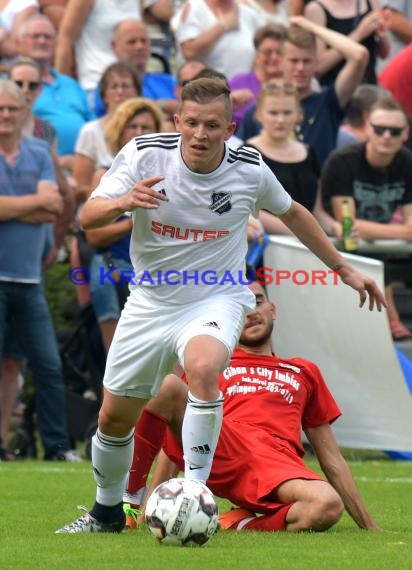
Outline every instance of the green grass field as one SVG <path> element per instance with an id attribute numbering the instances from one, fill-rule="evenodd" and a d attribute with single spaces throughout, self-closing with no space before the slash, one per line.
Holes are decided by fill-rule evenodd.
<path id="1" fill-rule="evenodd" d="M 363 570 L 412 570 L 412 463 L 374 459 L 363 461 L 350 461 L 351 468 L 363 496 L 375 518 L 385 531 L 379 532 L 360 531 L 346 514 L 333 529 L 325 533 L 238 533 L 220 531 L 202 548 L 167 547 L 156 542 L 145 528 L 119 535 L 54 535 L 55 529 L 75 519 L 80 513 L 75 506 L 79 504 L 92 505 L 94 494 L 94 485 L 89 461 L 79 464 L 49 463 L 38 461 L 0 463 L 0 570 L 41 569 L 88 569 L 207 570 L 247 570 L 356 569 Z M 221 500 L 221 511 L 226 510 L 229 505 Z M 316 464 L 311 460 L 310 466 L 316 469 Z"/>

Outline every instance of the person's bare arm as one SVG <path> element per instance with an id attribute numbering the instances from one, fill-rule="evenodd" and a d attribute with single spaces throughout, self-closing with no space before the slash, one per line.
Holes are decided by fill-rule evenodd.
<path id="1" fill-rule="evenodd" d="M 27 217 L 32 215 L 47 214 L 55 216 L 61 213 L 63 206 L 63 201 L 57 189 L 56 184 L 50 181 L 40 181 L 37 186 L 37 193 L 33 194 L 18 196 L 0 196 L 0 221 L 7 221 L 17 219 L 31 223 L 39 223 L 43 221 L 51 221 L 48 219 L 40 219 L 40 221 L 32 221 Z"/>
<path id="2" fill-rule="evenodd" d="M 133 225 L 130 215 L 127 219 L 119 220 L 102 228 L 98 228 L 86 231 L 86 238 L 88 243 L 94 248 L 106 248 L 131 232 Z"/>
<path id="3" fill-rule="evenodd" d="M 92 229 L 86 231 L 86 239 L 91 246 L 95 248 L 104 248 L 109 246 L 126 235 L 131 232 L 133 225 L 132 219 L 130 216 L 126 219 L 118 221 L 100 228 Z M 92 185 L 93 189 L 97 187 L 102 177 L 107 170 L 101 167 L 95 174 L 93 178 Z"/>
<path id="4" fill-rule="evenodd" d="M 324 208 L 322 202 L 322 195 L 321 191 L 320 184 L 317 191 L 316 198 L 314 208 L 312 213 L 319 223 L 327 235 L 340 238 L 342 235 L 342 224 L 329 214 Z"/>
<path id="5" fill-rule="evenodd" d="M 55 223 L 57 216 L 53 214 L 43 211 L 37 211 L 36 213 L 28 214 L 29 215 L 19 216 L 17 219 L 22 222 L 34 224 L 39 224 L 45 222 Z"/>
<path id="6" fill-rule="evenodd" d="M 266 233 L 273 235 L 292 235 L 291 231 L 278 217 L 271 213 L 265 210 L 261 210 L 259 213 L 259 219 L 263 226 Z"/>
<path id="7" fill-rule="evenodd" d="M 103 248 L 108 246 L 115 241 L 130 232 L 132 228 L 132 219 L 128 218 L 127 220 L 123 220 L 100 228 L 93 229 L 86 231 L 86 239 L 91 246 L 95 248 Z M 100 182 L 107 169 L 101 168 L 94 175 L 92 183 L 93 188 L 96 188 Z"/>
<path id="8" fill-rule="evenodd" d="M 35 6 L 29 6 L 20 11 L 16 16 L 14 20 L 12 28 L 8 34 L 3 28 L 4 33 L 2 36 L 0 43 L 0 55 L 8 58 L 12 58 L 18 55 L 18 31 L 21 25 L 28 19 L 33 15 L 37 13 L 37 10 Z"/>
<path id="9" fill-rule="evenodd" d="M 296 15 L 303 15 L 304 11 L 305 4 L 304 0 L 289 0 L 289 13 L 291 16 Z"/>
<path id="10" fill-rule="evenodd" d="M 412 22 L 405 15 L 400 12 L 389 7 L 384 7 L 382 11 L 382 15 L 386 29 L 390 31 L 394 34 L 401 40 L 407 44 L 412 42 Z"/>
<path id="11" fill-rule="evenodd" d="M 41 12 L 49 18 L 52 22 L 56 30 L 58 31 L 65 11 L 65 5 L 51 2 L 43 2 L 40 0 L 39 5 L 40 3 L 40 8 Z"/>
<path id="12" fill-rule="evenodd" d="M 69 0 L 67 5 L 65 11 L 60 27 L 57 41 L 55 59 L 55 66 L 58 72 L 69 76 L 74 66 L 73 53 L 73 47 L 90 13 L 94 6 L 95 0 Z"/>
<path id="13" fill-rule="evenodd" d="M 402 208 L 404 220 L 403 224 L 382 223 L 355 218 L 355 206 L 353 198 L 345 196 L 335 196 L 331 198 L 331 204 L 334 217 L 338 220 L 342 222 L 342 202 L 344 199 L 349 201 L 351 208 L 353 218 L 356 219 L 356 225 L 359 231 L 359 235 L 362 239 L 371 241 L 378 239 L 398 239 L 412 241 L 412 205 L 407 205 Z"/>
<path id="14" fill-rule="evenodd" d="M 377 4 L 376 9 L 360 20 L 359 24 L 356 27 L 347 37 L 359 43 L 371 34 L 375 34 L 378 41 L 377 44 L 379 57 L 385 58 L 389 52 L 389 42 L 385 33 L 383 19 Z M 320 77 L 344 59 L 343 54 L 336 49 L 330 47 L 321 39 L 317 37 L 318 57 L 317 73 Z M 326 19 L 325 12 L 317 2 L 309 2 L 305 8 L 304 15 L 313 22 L 322 26 L 326 26 Z"/>
<path id="15" fill-rule="evenodd" d="M 173 3 L 169 0 L 157 0 L 154 4 L 149 7 L 145 9 L 143 5 L 142 13 L 144 14 L 144 18 L 145 22 L 149 24 L 156 23 L 168 23 L 173 15 Z"/>
<path id="16" fill-rule="evenodd" d="M 93 189 L 92 183 L 96 170 L 96 164 L 93 160 L 86 156 L 76 152 L 73 161 L 73 177 L 76 183 L 75 192 L 77 202 L 81 204 L 87 200 Z"/>
<path id="17" fill-rule="evenodd" d="M 155 488 L 162 483 L 168 480 L 177 476 L 179 472 L 178 466 L 174 462 L 173 463 L 162 449 L 158 455 L 156 460 L 155 467 L 152 478 L 146 497 L 148 498 Z"/>
<path id="18" fill-rule="evenodd" d="M 59 249 L 63 243 L 65 237 L 69 230 L 74 218 L 76 202 L 72 187 L 70 186 L 62 172 L 56 153 L 53 150 L 52 154 L 52 158 L 55 171 L 58 188 L 63 201 L 63 208 L 61 214 L 56 219 L 54 225 L 54 237 L 56 249 Z"/>
<path id="19" fill-rule="evenodd" d="M 118 198 L 111 199 L 107 198 L 99 197 L 89 199 L 81 210 L 80 217 L 80 223 L 85 230 L 102 227 L 109 224 L 126 212 L 133 211 L 138 208 L 153 209 L 157 209 L 162 201 L 168 201 L 166 197 L 150 187 L 164 180 L 164 176 L 157 176 L 135 183 L 128 193 Z"/>
<path id="20" fill-rule="evenodd" d="M 341 498 L 348 513 L 358 526 L 363 529 L 372 530 L 380 530 L 379 526 L 374 520 L 368 510 L 360 494 L 348 465 L 341 453 L 330 425 L 324 424 L 315 428 L 309 428 L 305 430 L 306 435 L 315 452 L 321 467 L 327 479 L 337 492 Z"/>
<path id="21" fill-rule="evenodd" d="M 202 32 L 195 38 L 182 42 L 181 45 L 182 53 L 187 60 L 197 60 L 202 58 L 212 49 L 219 38 L 224 34 L 232 30 L 238 29 L 239 25 L 238 7 L 236 6 L 229 12 L 223 14 L 219 14 L 218 19 L 214 25 L 206 31 Z M 189 4 L 187 7 L 185 5 L 186 15 L 190 8 Z M 182 17 L 182 21 L 184 21 L 185 15 L 185 11 Z"/>
<path id="22" fill-rule="evenodd" d="M 327 235 L 337 237 L 341 237 L 342 229 L 341 224 L 326 212 L 323 208 L 320 189 L 318 189 L 313 211 L 313 215 Z M 266 233 L 274 235 L 291 235 L 292 233 L 286 225 L 276 216 L 262 209 L 259 214 L 259 218 L 262 223 Z"/>
<path id="23" fill-rule="evenodd" d="M 338 271 L 341 280 L 346 284 L 350 286 L 358 292 L 360 297 L 360 306 L 363 307 L 369 295 L 369 309 L 373 310 L 375 303 L 379 312 L 386 304 L 385 297 L 378 287 L 374 280 L 354 269 L 340 253 L 336 249 L 330 241 L 318 223 L 309 211 L 297 202 L 293 201 L 289 210 L 285 214 L 278 216 L 308 249 L 309 249 L 330 268 Z"/>
<path id="24" fill-rule="evenodd" d="M 301 27 L 312 33 L 319 39 L 341 54 L 345 60 L 345 64 L 339 73 L 335 81 L 335 91 L 340 105 L 343 109 L 352 97 L 353 93 L 362 80 L 367 64 L 369 56 L 367 49 L 362 45 L 348 37 L 344 35 L 317 24 L 302 16 L 298 16 L 290 19 L 290 23 Z"/>
<path id="25" fill-rule="evenodd" d="M 371 4 L 374 12 L 378 12 L 378 24 L 375 32 L 375 36 L 376 44 L 377 54 L 381 59 L 385 59 L 389 55 L 391 48 L 391 43 L 387 34 L 387 28 L 383 13 L 382 6 L 382 2 L 379 0 L 371 0 Z"/>

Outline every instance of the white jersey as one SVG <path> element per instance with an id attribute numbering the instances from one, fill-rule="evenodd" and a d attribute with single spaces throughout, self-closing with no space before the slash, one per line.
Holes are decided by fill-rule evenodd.
<path id="1" fill-rule="evenodd" d="M 249 215 L 256 215 L 260 209 L 266 209 L 276 214 L 284 214 L 291 206 L 291 198 L 263 161 L 259 152 L 249 147 L 237 148 L 225 143 L 224 159 L 212 173 L 200 174 L 191 171 L 185 164 L 181 155 L 181 141 L 179 133 L 163 133 L 141 136 L 130 141 L 119 153 L 91 197 L 117 198 L 127 193 L 137 181 L 158 175 L 165 176 L 164 180 L 152 188 L 167 196 L 168 201 L 162 201 L 158 209 L 136 209 L 133 213 L 133 227 L 130 252 L 135 274 L 133 281 L 135 286 L 150 287 L 160 300 L 180 304 L 202 299 L 212 294 L 228 294 L 249 308 L 254 308 L 254 299 L 247 286 L 244 275 L 247 246 L 246 234 Z"/>

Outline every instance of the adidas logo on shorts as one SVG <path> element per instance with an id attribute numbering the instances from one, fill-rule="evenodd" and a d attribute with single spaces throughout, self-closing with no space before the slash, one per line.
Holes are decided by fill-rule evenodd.
<path id="1" fill-rule="evenodd" d="M 202 326 L 215 328 L 220 330 L 220 328 L 217 323 L 218 322 L 212 321 L 207 323 L 206 323 Z"/>

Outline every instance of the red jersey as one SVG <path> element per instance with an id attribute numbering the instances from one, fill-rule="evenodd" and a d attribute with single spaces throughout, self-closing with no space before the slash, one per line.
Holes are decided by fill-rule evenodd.
<path id="1" fill-rule="evenodd" d="M 321 476 L 308 468 L 302 460 L 304 452 L 301 440 L 301 429 L 313 427 L 332 422 L 342 414 L 326 385 L 317 365 L 302 358 L 282 359 L 275 356 L 258 356 L 237 348 L 233 355 L 229 367 L 220 375 L 219 386 L 224 395 L 224 405 L 223 424 L 213 462 L 211 473 L 207 483 L 214 494 L 227 499 L 237 505 L 259 513 L 272 512 L 284 507 L 276 499 L 276 488 L 284 482 L 291 479 L 322 480 Z M 183 470 L 182 450 L 168 430 L 164 450 L 172 460 Z"/>
<path id="2" fill-rule="evenodd" d="M 224 396 L 224 421 L 232 421 L 261 428 L 293 447 L 299 455 L 303 456 L 304 452 L 301 441 L 301 428 L 305 429 L 332 422 L 340 416 L 341 412 L 330 392 L 319 369 L 314 363 L 302 358 L 282 359 L 275 356 L 261 356 L 249 353 L 239 348 L 234 351 L 229 367 L 220 375 L 219 386 Z"/>

